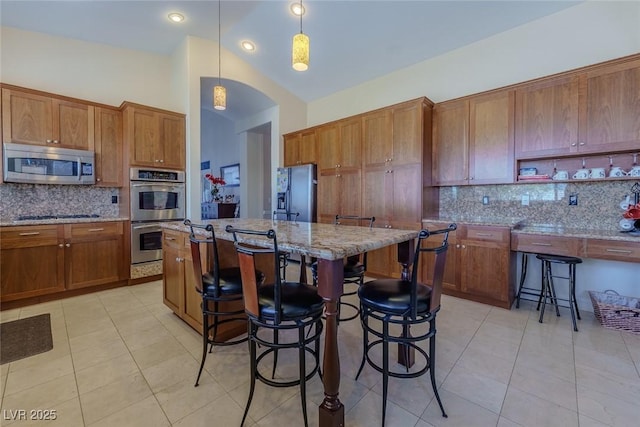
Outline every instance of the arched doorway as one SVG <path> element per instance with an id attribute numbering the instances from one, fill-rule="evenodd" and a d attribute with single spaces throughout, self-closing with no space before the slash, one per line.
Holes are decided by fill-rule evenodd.
<path id="1" fill-rule="evenodd" d="M 265 218 L 271 210 L 272 167 L 271 162 L 272 143 L 277 144 L 277 140 L 272 142 L 272 111 L 277 105 L 262 93 L 243 83 L 227 79 L 221 79 L 221 84 L 227 89 L 227 107 L 224 111 L 214 110 L 212 102 L 212 90 L 219 80 L 214 77 L 201 77 L 200 93 L 201 115 L 200 127 L 201 127 L 200 153 L 201 177 L 208 173 L 220 177 L 220 168 L 229 165 L 239 164 L 240 182 L 238 186 L 224 187 L 224 196 L 238 203 L 238 215 L 247 218 Z M 201 179 L 201 215 L 205 220 L 217 208 L 211 206 L 208 181 Z"/>

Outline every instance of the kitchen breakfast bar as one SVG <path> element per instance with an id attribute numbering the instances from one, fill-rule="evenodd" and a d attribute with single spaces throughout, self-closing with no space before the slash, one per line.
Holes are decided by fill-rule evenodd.
<path id="1" fill-rule="evenodd" d="M 233 241 L 233 236 L 225 231 L 227 224 L 240 229 L 260 230 L 264 231 L 272 229 L 276 232 L 279 250 L 318 259 L 318 292 L 324 300 L 326 317 L 323 368 L 324 399 L 319 409 L 319 425 L 323 427 L 344 426 L 344 407 L 339 399 L 340 365 L 337 332 L 338 301 L 343 292 L 343 258 L 387 246 L 398 244 L 398 260 L 403 266 L 403 274 L 407 274 L 413 251 L 413 239 L 417 237 L 419 231 L 382 228 L 355 227 L 340 225 L 256 219 L 220 219 L 209 221 L 214 227 L 216 238 L 220 240 Z M 162 225 L 166 229 L 186 233 L 190 230 L 180 222 L 169 222 Z M 270 243 L 259 235 L 244 242 L 260 247 L 267 247 Z"/>

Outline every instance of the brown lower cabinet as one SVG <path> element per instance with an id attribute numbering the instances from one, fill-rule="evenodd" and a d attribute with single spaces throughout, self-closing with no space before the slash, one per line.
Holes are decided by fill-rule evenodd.
<path id="1" fill-rule="evenodd" d="M 179 317 L 198 332 L 202 331 L 202 314 L 201 307 L 202 299 L 196 288 L 196 282 L 193 270 L 193 260 L 191 256 L 189 233 L 166 228 L 163 232 L 163 302 Z M 221 268 L 226 268 L 238 265 L 236 252 L 232 242 L 223 240 L 217 239 Z M 220 326 L 218 333 L 219 339 L 227 340 L 246 332 L 246 323 L 240 322 L 230 322 Z M 273 269 L 273 264 L 270 259 L 257 259 L 256 263 L 259 269 L 265 273 Z M 219 305 L 220 309 L 230 311 L 242 309 L 243 305 L 242 301 Z M 203 271 L 210 269 L 207 261 L 207 254 L 206 245 L 202 244 L 201 253 Z M 272 279 L 273 274 L 267 276 L 267 280 Z"/>
<path id="2" fill-rule="evenodd" d="M 124 247 L 124 221 L 107 222 L 0 227 L 0 270 L 2 271 L 0 300 L 4 302 L 56 293 L 76 289 L 128 281 L 128 272 L 125 266 Z"/>
<path id="3" fill-rule="evenodd" d="M 510 308 L 515 294 L 516 260 L 516 253 L 510 251 L 510 227 L 465 225 L 458 225 L 457 231 L 450 234 L 443 284 L 443 293 L 505 308 Z M 419 266 L 421 281 L 430 283 L 433 266 L 433 257 L 423 257 Z M 449 223 L 439 223 L 431 222 L 424 225 L 429 229 L 436 229 L 445 228 Z"/>

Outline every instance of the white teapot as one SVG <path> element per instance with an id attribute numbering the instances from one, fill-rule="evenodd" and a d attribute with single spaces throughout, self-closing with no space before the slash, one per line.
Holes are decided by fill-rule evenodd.
<path id="1" fill-rule="evenodd" d="M 609 177 L 623 177 L 629 175 L 629 172 L 624 171 L 621 167 L 615 166 L 617 167 L 612 167 L 609 172 Z"/>

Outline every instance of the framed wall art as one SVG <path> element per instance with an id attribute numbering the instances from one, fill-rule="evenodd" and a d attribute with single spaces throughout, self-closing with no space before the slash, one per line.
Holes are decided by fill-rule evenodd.
<path id="1" fill-rule="evenodd" d="M 225 187 L 231 187 L 240 185 L 239 164 L 231 164 L 233 165 L 221 166 L 220 171 L 221 177 L 226 181 Z"/>

